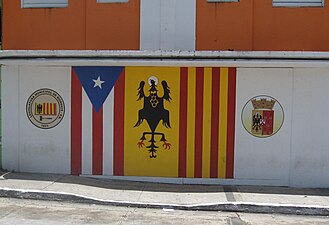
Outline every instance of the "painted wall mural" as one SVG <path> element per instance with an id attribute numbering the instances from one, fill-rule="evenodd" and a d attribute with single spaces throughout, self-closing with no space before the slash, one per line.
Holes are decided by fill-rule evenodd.
<path id="1" fill-rule="evenodd" d="M 207 178 L 233 178 L 234 158 L 236 84 L 236 68 L 178 67 L 82 67 L 72 67 L 71 90 L 71 174 L 82 174 L 126 176 L 188 177 Z"/>
<path id="2" fill-rule="evenodd" d="M 329 88 L 329 68 L 258 68 L 244 67 L 240 68 L 214 67 L 100 66 L 89 67 L 83 66 L 10 66 L 2 66 L 3 93 L 8 93 L 2 97 L 3 109 L 3 145 L 2 163 L 4 169 L 23 172 L 85 175 L 190 178 L 206 178 L 202 180 L 184 180 L 184 182 L 199 182 L 224 184 L 301 186 L 306 187 L 328 187 L 329 182 L 326 178 L 329 139 L 327 132 L 316 132 L 328 128 L 329 121 L 321 118 L 309 119 L 315 110 L 322 112 L 329 111 L 329 105 L 320 103 L 325 102 Z M 55 127 L 43 129 L 33 124 L 29 117 L 43 123 L 42 126 L 53 125 L 50 119 L 59 115 L 61 105 L 66 106 L 61 121 Z M 58 101 L 59 95 L 63 101 Z"/>

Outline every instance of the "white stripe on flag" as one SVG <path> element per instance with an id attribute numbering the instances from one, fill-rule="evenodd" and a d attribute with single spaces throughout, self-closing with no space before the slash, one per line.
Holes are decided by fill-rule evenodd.
<path id="1" fill-rule="evenodd" d="M 92 175 L 92 105 L 87 95 L 83 89 L 82 94 L 82 174 L 85 175 Z"/>
<path id="2" fill-rule="evenodd" d="M 113 88 L 103 106 L 103 136 L 104 134 L 103 143 L 103 175 L 113 176 L 113 138 L 114 108 L 114 88 Z"/>

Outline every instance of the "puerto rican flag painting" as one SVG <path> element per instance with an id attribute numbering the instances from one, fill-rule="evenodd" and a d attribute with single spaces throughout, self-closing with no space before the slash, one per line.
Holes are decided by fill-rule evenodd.
<path id="1" fill-rule="evenodd" d="M 72 67 L 71 108 L 72 106 L 71 129 L 71 173 L 76 175 L 80 174 L 91 175 L 113 175 L 113 145 L 114 113 L 114 85 L 122 73 L 124 73 L 124 67 L 83 67 Z"/>

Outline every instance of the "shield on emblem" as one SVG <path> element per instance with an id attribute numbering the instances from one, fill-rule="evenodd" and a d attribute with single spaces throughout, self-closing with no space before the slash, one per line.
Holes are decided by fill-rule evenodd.
<path id="1" fill-rule="evenodd" d="M 252 120 L 251 133 L 255 135 L 265 136 L 270 135 L 273 133 L 274 118 L 274 112 L 273 108 L 276 101 L 272 99 L 261 98 L 260 100 L 254 99 L 252 100 L 252 104 L 254 108 L 252 111 Z"/>
<path id="2" fill-rule="evenodd" d="M 252 111 L 252 133 L 258 135 L 271 135 L 273 132 L 274 116 L 274 112 L 273 110 L 263 109 L 265 110 L 255 109 L 253 110 Z"/>

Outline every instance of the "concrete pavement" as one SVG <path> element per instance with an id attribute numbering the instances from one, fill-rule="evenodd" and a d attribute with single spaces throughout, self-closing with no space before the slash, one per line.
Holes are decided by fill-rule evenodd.
<path id="1" fill-rule="evenodd" d="M 252 213 L 275 213 L 305 215 L 329 215 L 329 189 L 311 189 L 279 187 L 249 186 L 194 185 L 178 184 L 170 184 L 101 179 L 66 175 L 6 172 L 2 172 L 0 176 L 0 197 L 20 198 L 29 199 L 63 201 L 107 205 L 153 208 L 189 210 L 227 211 Z"/>

